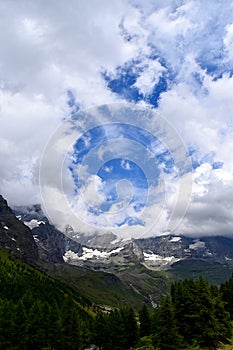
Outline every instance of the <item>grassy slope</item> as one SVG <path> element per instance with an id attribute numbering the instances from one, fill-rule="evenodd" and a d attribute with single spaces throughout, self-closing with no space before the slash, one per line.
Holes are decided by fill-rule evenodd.
<path id="1" fill-rule="evenodd" d="M 217 263 L 213 263 L 199 260 L 194 260 L 190 261 L 186 260 L 173 265 L 172 269 L 166 272 L 162 271 L 152 271 L 139 264 L 123 270 L 115 271 L 114 273 L 99 272 L 68 265 L 55 265 L 46 267 L 51 275 L 73 287 L 80 295 L 84 295 L 95 303 L 112 306 L 119 307 L 130 305 L 136 309 L 140 309 L 145 301 L 149 306 L 151 301 L 158 303 L 162 296 L 169 292 L 172 281 L 189 278 L 197 278 L 201 275 L 208 280 L 209 283 L 219 285 L 230 277 L 232 272 L 231 268 Z"/>
<path id="2" fill-rule="evenodd" d="M 71 285 L 65 284 L 61 281 L 54 279 L 45 273 L 14 256 L 2 249 L 0 249 L 0 271 L 3 275 L 4 278 L 7 273 L 7 283 L 14 291 L 15 287 L 19 293 L 18 297 L 19 299 L 28 288 L 34 293 L 34 292 L 40 296 L 44 294 L 46 288 L 46 294 L 50 293 L 50 295 L 54 295 L 54 290 L 57 297 L 62 298 L 68 293 L 72 296 L 81 309 L 89 310 L 92 314 L 92 305 L 90 300 L 84 295 L 82 296 L 78 294 L 77 290 L 73 289 Z"/>
<path id="3" fill-rule="evenodd" d="M 98 304 L 120 307 L 127 305 L 130 305 L 136 309 L 140 309 L 145 301 L 149 304 L 150 300 L 158 301 L 159 299 L 164 293 L 169 291 L 170 280 L 165 273 L 150 271 L 140 265 L 121 272 L 116 272 L 115 274 L 85 269 L 74 266 L 64 265 L 47 266 L 47 268 L 50 275 L 66 283 L 74 288 L 80 295 L 84 295 L 95 303 Z"/>
<path id="4" fill-rule="evenodd" d="M 169 271 L 175 278 L 182 279 L 186 279 L 190 278 L 197 279 L 200 275 L 204 277 L 210 284 L 219 285 L 229 279 L 233 271 L 233 267 L 232 267 L 214 262 L 212 262 L 201 260 L 183 260 L 173 264 L 171 270 Z"/>
<path id="5" fill-rule="evenodd" d="M 232 269 L 216 263 L 203 262 L 197 259 L 192 261 L 182 261 L 175 264 L 169 272 L 152 271 L 139 264 L 131 267 L 122 271 L 117 271 L 113 274 L 99 271 L 94 271 L 74 266 L 66 265 L 54 265 L 43 262 L 41 267 L 51 276 L 63 283 L 67 288 L 71 288 L 81 296 L 90 299 L 93 303 L 114 307 L 121 307 L 126 305 L 130 305 L 136 309 L 140 309 L 145 302 L 151 305 L 151 301 L 157 304 L 163 295 L 169 292 L 172 281 L 179 279 L 190 278 L 196 278 L 201 274 L 210 282 L 218 285 L 228 279 L 232 273 Z M 0 255 L 8 260 L 10 255 L 2 251 Z M 33 269 L 38 273 L 42 273 L 37 270 Z"/>

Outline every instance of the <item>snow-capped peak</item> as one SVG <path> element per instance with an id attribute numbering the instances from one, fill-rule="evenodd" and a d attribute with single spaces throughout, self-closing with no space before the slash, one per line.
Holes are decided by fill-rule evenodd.
<path id="1" fill-rule="evenodd" d="M 46 224 L 45 223 L 44 221 L 39 221 L 35 219 L 30 220 L 32 221 L 25 221 L 24 224 L 26 225 L 31 229 L 36 228 L 34 227 L 39 227 L 41 223 L 42 224 Z"/>

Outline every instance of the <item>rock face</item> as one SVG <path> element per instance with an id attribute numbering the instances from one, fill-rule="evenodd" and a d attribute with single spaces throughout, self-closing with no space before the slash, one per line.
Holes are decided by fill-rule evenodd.
<path id="1" fill-rule="evenodd" d="M 52 225 L 49 222 L 42 211 L 40 205 L 35 205 L 31 206 L 27 206 L 15 207 L 14 211 L 19 218 L 32 230 L 32 234 L 38 250 L 39 258 L 46 261 L 61 264 L 65 262 L 63 257 L 66 251 L 72 250 L 75 254 L 80 255 L 82 252 L 82 248 L 81 244 L 71 239 L 66 236 Z"/>
<path id="2" fill-rule="evenodd" d="M 33 236 L 37 246 L 40 259 L 55 263 L 64 263 L 63 256 L 65 252 L 65 236 L 60 233 L 55 227 L 51 225 L 47 222 L 43 223 L 40 223 L 39 226 L 32 229 Z"/>
<path id="3" fill-rule="evenodd" d="M 117 240 L 117 236 L 111 232 L 102 234 L 101 235 L 98 233 L 90 235 L 86 235 L 82 233 L 76 232 L 75 233 L 72 227 L 73 226 L 67 225 L 65 229 L 65 235 L 79 242 L 80 243 L 84 246 L 93 247 L 99 249 L 104 249 L 108 251 L 109 251 L 115 248 L 119 247 L 120 241 Z"/>
<path id="4" fill-rule="evenodd" d="M 224 265 L 233 266 L 233 239 L 219 236 L 215 237 L 194 238 L 182 236 L 167 235 L 124 242 L 114 240 L 114 244 L 109 240 L 110 236 L 101 248 L 100 242 L 104 239 L 103 235 L 99 237 L 97 247 L 94 245 L 95 241 L 93 237 L 85 242 L 87 244 L 83 246 L 82 253 L 78 255 L 74 254 L 70 251 L 65 254 L 65 258 L 67 263 L 81 266 L 97 270 L 106 270 L 111 271 L 125 269 L 133 265 L 142 264 L 149 269 L 158 270 L 167 270 L 176 262 L 184 260 L 201 260 L 211 262 L 219 263 Z M 88 247 L 88 242 L 92 244 Z M 83 237 L 81 236 L 82 242 Z"/>
<path id="5" fill-rule="evenodd" d="M 157 270 L 167 270 L 175 263 L 179 261 L 186 260 L 201 259 L 201 260 L 217 262 L 224 265 L 233 266 L 233 239 L 220 236 L 218 237 L 207 237 L 195 238 L 170 235 L 124 241 L 118 241 L 116 235 L 110 232 L 102 235 L 98 234 L 87 236 L 82 233 L 74 232 L 73 228 L 69 225 L 66 226 L 64 234 L 51 225 L 43 213 L 39 205 L 24 207 L 14 208 L 15 213 L 21 220 L 17 220 L 11 210 L 1 196 L 1 210 L 2 214 L 1 225 L 1 230 L 5 233 L 1 235 L 1 245 L 10 249 L 14 249 L 19 255 L 19 249 L 23 249 L 19 245 L 20 235 L 16 236 L 16 232 L 13 226 L 13 221 L 17 227 L 19 233 L 21 229 L 28 233 L 26 236 L 28 241 L 27 246 L 33 245 L 28 251 L 32 252 L 32 256 L 37 256 L 39 253 L 39 258 L 54 263 L 66 263 L 96 270 L 115 271 L 120 271 L 139 264 L 143 264 L 146 268 Z M 30 227 L 31 231 L 24 225 L 22 221 Z M 36 253 L 35 243 L 39 252 Z M 11 227 L 8 224 L 10 219 Z"/>
<path id="6" fill-rule="evenodd" d="M 191 259 L 201 259 L 218 262 L 222 264 L 233 264 L 233 239 L 220 236 L 193 238 L 181 236 L 175 236 L 170 235 L 166 236 L 160 236 L 151 238 L 143 239 L 139 239 L 134 242 L 143 250 L 144 254 L 151 254 L 157 255 L 163 258 L 173 257 L 178 260 Z"/>
<path id="7" fill-rule="evenodd" d="M 15 215 L 8 205 L 6 200 L 0 195 L 0 247 L 5 249 L 17 256 L 29 262 L 34 261 L 38 259 L 38 254 L 37 247 L 35 242 L 31 231 L 24 223 L 17 219 Z"/>
<path id="8" fill-rule="evenodd" d="M 52 225 L 47 222 L 43 223 L 40 223 L 39 226 L 32 229 L 33 236 L 36 242 L 38 248 L 39 254 L 40 259 L 55 263 L 64 263 L 63 257 L 66 251 L 72 250 L 75 254 L 81 255 L 82 251 L 82 247 L 79 243 L 72 240 L 67 237 L 59 231 Z"/>

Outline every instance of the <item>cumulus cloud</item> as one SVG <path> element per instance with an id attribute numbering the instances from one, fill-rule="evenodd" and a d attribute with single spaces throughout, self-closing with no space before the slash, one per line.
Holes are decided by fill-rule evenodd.
<path id="1" fill-rule="evenodd" d="M 13 1 L 2 1 L 0 5 L 1 20 L 0 27 L 0 41 L 1 45 L 0 64 L 1 74 L 0 85 L 0 192 L 13 204 L 31 204 L 40 201 L 39 170 L 43 150 L 61 123 L 79 110 L 98 105 L 130 100 L 157 110 L 181 137 L 193 160 L 193 186 L 190 207 L 176 232 L 195 235 L 232 234 L 232 216 L 231 211 L 233 171 L 232 155 L 233 151 L 233 76 L 233 53 L 232 49 L 233 33 L 233 0 L 211 2 L 206 0 L 164 1 L 120 0 L 68 1 L 45 1 L 29 2 L 25 0 L 19 2 Z M 122 138 L 121 143 L 111 140 L 111 148 L 103 142 L 96 154 L 96 166 L 108 161 L 114 152 L 117 157 L 133 160 L 143 168 L 143 163 L 151 154 L 152 146 L 145 151 L 141 145 L 130 145 L 128 140 Z M 177 199 L 177 190 L 180 195 L 178 202 L 181 207 L 183 201 L 175 174 L 167 175 L 166 199 L 163 205 L 148 206 L 144 218 L 151 218 L 163 208 L 158 225 L 151 230 L 151 234 L 158 234 L 167 230 L 166 222 Z M 62 194 L 54 183 L 53 159 L 47 170 L 50 177 L 48 192 L 57 204 L 56 224 L 60 227 L 72 218 L 63 213 L 67 213 Z M 94 190 L 100 193 L 103 185 L 97 178 L 91 176 L 85 190 L 85 195 L 90 197 Z M 66 168 L 63 184 L 66 193 L 71 196 L 75 188 L 70 172 Z M 61 156 L 72 140 L 68 133 L 57 145 Z M 107 123 L 108 117 L 101 114 L 96 117 L 96 125 Z M 88 164 L 82 164 L 81 181 L 89 175 Z M 182 178 L 182 186 L 186 187 L 185 176 L 191 175 L 185 170 L 178 175 Z M 138 216 L 130 205 L 127 216 Z M 108 129 L 105 135 L 109 140 L 115 131 Z M 160 169 L 169 170 L 165 161 L 160 163 Z M 147 170 L 148 179 L 155 178 L 152 171 Z M 105 171 L 111 175 L 113 168 L 105 166 Z M 130 226 L 125 224 L 125 234 L 130 234 Z M 84 210 L 79 202 L 79 209 L 83 216 Z M 172 138 L 167 148 L 173 149 Z M 156 190 L 155 183 L 150 183 L 150 188 Z M 124 161 L 123 166 L 127 169 L 130 164 Z M 87 134 L 85 140 L 87 146 L 90 141 Z M 83 226 L 89 233 L 92 228 Z M 151 119 L 151 131 L 155 127 Z M 154 147 L 158 152 L 158 143 Z"/>
<path id="2" fill-rule="evenodd" d="M 222 235 L 222 233 L 229 236 L 232 235 L 233 214 L 232 213 L 232 197 L 233 193 L 232 186 L 232 181 L 226 181 L 223 169 L 213 170 L 209 164 L 203 164 L 195 171 L 194 178 L 194 190 L 192 202 L 180 229 L 183 233 L 185 232 L 191 235 L 197 235 L 201 236 L 206 235 Z"/>
<path id="3" fill-rule="evenodd" d="M 9 200 L 11 204 L 39 201 L 37 185 L 32 196 L 24 195 L 21 190 L 22 185 L 22 177 L 26 181 L 21 164 L 24 162 L 28 164 L 27 176 L 33 192 L 32 182 L 38 182 L 31 170 L 33 162 L 38 162 L 42 152 L 52 134 L 64 118 L 68 118 L 71 111 L 68 92 L 72 91 L 75 106 L 72 108 L 84 108 L 118 100 L 107 89 L 100 73 L 103 67 L 113 68 L 117 65 L 133 57 L 135 53 L 134 46 L 125 42 L 119 34 L 119 24 L 125 9 L 125 5 L 119 1 L 110 2 L 106 1 L 99 2 L 71 1 L 68 6 L 61 1 L 48 3 L 44 1 L 29 3 L 25 1 L 20 3 L 3 1 L 0 6 L 1 17 L 0 32 L 1 51 L 0 64 L 1 69 L 0 94 L 1 109 L 0 114 L 0 137 L 10 146 L 1 148 L 1 174 L 0 190 Z M 14 191 L 10 190 L 11 186 L 15 187 Z"/>

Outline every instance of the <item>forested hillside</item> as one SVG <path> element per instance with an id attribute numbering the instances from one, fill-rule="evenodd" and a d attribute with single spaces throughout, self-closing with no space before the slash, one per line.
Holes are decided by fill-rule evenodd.
<path id="1" fill-rule="evenodd" d="M 92 319 L 90 305 L 87 300 L 81 298 L 70 289 L 16 258 L 1 251 L 0 262 L 0 279 L 1 283 L 0 288 L 0 349 L 40 349 L 44 348 L 55 349 L 80 349 L 90 341 L 90 331 Z"/>
<path id="2" fill-rule="evenodd" d="M 64 284 L 49 277 L 45 274 L 1 250 L 0 259 L 0 345 L 1 350 L 54 349 L 69 349 L 80 350 L 89 348 L 90 344 L 96 344 L 97 348 L 104 350 L 126 350 L 131 348 L 156 349 L 164 350 L 175 349 L 215 349 L 222 343 L 228 343 L 231 338 L 233 314 L 233 277 L 219 288 L 208 284 L 202 277 L 196 280 L 189 279 L 172 284 L 171 293 L 162 300 L 160 306 L 151 313 L 149 308 L 144 304 L 138 314 L 130 307 L 112 309 L 94 305 L 88 300 L 80 296 L 73 290 Z"/>

